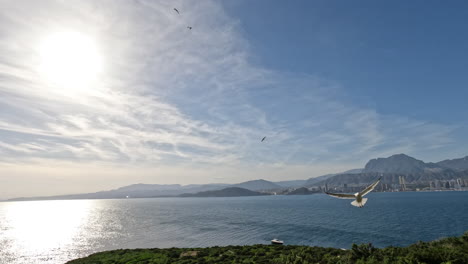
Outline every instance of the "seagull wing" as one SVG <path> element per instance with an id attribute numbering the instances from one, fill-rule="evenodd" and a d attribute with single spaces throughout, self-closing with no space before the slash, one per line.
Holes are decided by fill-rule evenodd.
<path id="1" fill-rule="evenodd" d="M 380 182 L 381 178 L 380 177 L 377 181 L 367 187 L 361 192 L 361 196 L 364 196 L 372 191 L 378 184 Z"/>
<path id="2" fill-rule="evenodd" d="M 338 193 L 340 194 L 325 192 L 326 194 L 337 198 L 344 199 L 356 199 L 355 195 L 351 194 L 344 194 Z"/>

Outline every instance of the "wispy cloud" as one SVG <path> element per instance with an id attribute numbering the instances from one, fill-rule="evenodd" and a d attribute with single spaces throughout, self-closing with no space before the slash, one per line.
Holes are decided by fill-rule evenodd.
<path id="1" fill-rule="evenodd" d="M 251 53 L 248 40 L 243 37 L 238 22 L 225 14 L 221 5 L 213 1 L 97 1 L 79 2 L 47 1 L 15 1 L 3 4 L 0 14 L 0 148 L 0 162 L 17 166 L 43 165 L 47 161 L 57 164 L 68 162 L 82 165 L 103 163 L 102 169 L 119 164 L 147 169 L 145 176 L 154 168 L 166 168 L 167 173 L 176 168 L 191 168 L 201 175 L 216 175 L 216 171 L 228 174 L 233 181 L 246 179 L 252 171 L 273 173 L 278 180 L 277 168 L 290 169 L 289 177 L 305 177 L 340 170 L 347 166 L 360 166 L 369 158 L 401 152 L 413 154 L 428 150 L 445 148 L 453 142 L 452 132 L 456 127 L 397 116 L 382 115 L 371 109 L 359 107 L 346 99 L 346 89 L 338 84 L 320 77 L 278 72 L 250 64 Z M 59 31 L 79 31 L 96 39 L 104 60 L 104 71 L 94 86 L 72 92 L 45 82 L 37 70 L 38 60 L 37 47 L 44 36 Z M 133 182 L 134 178 L 129 177 L 117 182 Z M 175 5 L 181 11 L 180 16 L 172 10 Z M 187 174 L 187 170 L 181 169 L 178 175 Z M 267 141 L 260 143 L 262 136 L 267 136 Z M 176 179 L 182 183 L 182 176 Z M 28 169 L 24 174 L 33 173 Z"/>

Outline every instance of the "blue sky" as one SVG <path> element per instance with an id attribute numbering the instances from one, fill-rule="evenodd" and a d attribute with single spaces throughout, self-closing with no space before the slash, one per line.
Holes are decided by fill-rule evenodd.
<path id="1" fill-rule="evenodd" d="M 296 1 L 290 5 L 286 5 L 280 1 L 255 1 L 227 2 L 227 12 L 234 17 L 239 18 L 245 37 L 248 38 L 253 52 L 256 56 L 254 61 L 262 66 L 282 71 L 306 73 L 337 81 L 343 85 L 350 99 L 360 104 L 372 107 L 383 114 L 395 114 L 441 122 L 465 122 L 465 100 L 468 96 L 468 90 L 463 88 L 467 81 L 468 55 L 464 50 L 468 43 L 468 37 L 465 32 L 468 12 L 467 3 L 463 1 L 453 1 L 449 3 L 438 1 L 360 1 L 359 3 L 347 1 Z"/>
<path id="2" fill-rule="evenodd" d="M 43 195 L 97 191 L 134 183 L 181 183 L 238 182 L 261 178 L 272 180 L 304 179 L 364 166 L 369 159 L 403 153 L 428 161 L 466 156 L 468 148 L 466 111 L 468 54 L 464 51 L 468 41 L 464 28 L 468 21 L 467 3 L 454 1 L 445 4 L 439 1 L 293 1 L 203 1 L 87 1 L 75 2 L 53 1 L 18 1 L 1 3 L 0 22 L 0 197 Z"/>

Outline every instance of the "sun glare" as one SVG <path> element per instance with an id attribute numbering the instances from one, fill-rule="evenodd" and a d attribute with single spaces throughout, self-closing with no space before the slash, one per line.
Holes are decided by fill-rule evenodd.
<path id="1" fill-rule="evenodd" d="M 57 86 L 62 89 L 83 90 L 89 89 L 97 78 L 102 69 L 102 60 L 95 41 L 91 38 L 83 34 L 75 32 L 66 32 L 62 33 L 56 33 L 49 36 L 43 40 L 40 46 L 40 71 L 47 81 Z"/>

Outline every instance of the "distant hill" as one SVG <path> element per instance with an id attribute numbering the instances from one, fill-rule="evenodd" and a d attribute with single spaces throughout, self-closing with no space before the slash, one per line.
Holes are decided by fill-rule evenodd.
<path id="1" fill-rule="evenodd" d="M 362 168 L 358 168 L 360 169 L 354 169 L 348 170 L 344 172 L 338 174 L 355 174 L 362 173 L 364 169 Z"/>
<path id="2" fill-rule="evenodd" d="M 11 201 L 28 200 L 57 200 L 80 199 L 108 199 L 131 198 L 165 197 L 176 196 L 185 193 L 193 193 L 210 190 L 218 190 L 230 185 L 224 184 L 215 184 L 193 185 L 188 185 L 184 186 L 176 184 L 165 185 L 153 184 L 134 184 L 132 185 L 126 186 L 113 190 L 96 192 L 92 193 L 76 194 L 52 196 L 19 198 L 10 199 Z"/>
<path id="3" fill-rule="evenodd" d="M 363 171 L 365 173 L 373 172 L 386 173 L 398 173 L 409 174 L 414 173 L 437 172 L 441 172 L 445 170 L 451 170 L 434 163 L 426 163 L 404 154 L 396 154 L 398 155 L 393 155 L 387 158 L 383 158 L 371 159 L 366 165 Z"/>
<path id="4" fill-rule="evenodd" d="M 317 183 L 332 177 L 336 175 L 343 174 L 353 174 L 360 173 L 364 170 L 362 169 L 352 169 L 341 173 L 333 174 L 327 174 L 325 175 L 312 178 L 309 178 L 303 185 L 303 186 L 308 187 L 316 185 L 316 183 Z"/>
<path id="5" fill-rule="evenodd" d="M 304 185 L 307 181 L 308 180 L 292 180 L 288 181 L 284 181 L 272 182 L 275 184 L 285 188 L 295 187 L 299 187 Z"/>
<path id="6" fill-rule="evenodd" d="M 316 193 L 317 192 L 313 192 L 309 190 L 309 189 L 305 187 L 301 187 L 301 188 L 296 189 L 285 194 L 288 195 L 307 195 Z"/>
<path id="7" fill-rule="evenodd" d="M 320 176 L 313 178 L 309 178 L 303 186 L 307 187 L 312 186 L 314 186 L 316 183 L 321 182 L 336 175 L 337 174 L 329 174 L 321 176 Z"/>
<path id="8" fill-rule="evenodd" d="M 353 174 L 360 173 L 364 170 L 362 169 L 351 169 L 353 170 L 348 170 L 344 172 L 338 173 L 328 174 L 320 176 L 313 178 L 308 179 L 302 186 L 309 187 L 316 185 L 319 182 L 321 182 L 327 179 L 340 174 Z"/>
<path id="9" fill-rule="evenodd" d="M 419 184 L 428 186 L 429 182 L 437 180 L 442 181 L 447 181 L 459 178 L 464 179 L 468 179 L 468 171 L 457 172 L 451 170 L 447 171 L 406 174 L 396 173 L 381 173 L 375 172 L 371 173 L 349 174 L 339 174 L 322 181 L 314 184 L 316 186 L 323 186 L 328 185 L 328 187 L 341 187 L 345 184 L 349 187 L 364 186 L 374 181 L 380 177 L 382 177 L 381 183 L 386 184 L 399 184 L 399 177 L 404 175 L 406 184 Z"/>
<path id="10" fill-rule="evenodd" d="M 178 195 L 181 197 L 229 197 L 250 196 L 257 196 L 268 195 L 268 194 L 257 192 L 242 188 L 236 187 L 231 187 L 220 190 L 208 191 L 200 192 L 193 194 L 194 193 L 189 193 Z"/>
<path id="11" fill-rule="evenodd" d="M 463 157 L 465 158 L 453 159 L 449 159 L 441 161 L 436 163 L 437 164 L 440 166 L 452 169 L 458 171 L 468 170 L 468 156 Z"/>
<path id="12" fill-rule="evenodd" d="M 144 184 L 140 183 L 138 184 L 134 184 L 118 188 L 116 191 L 126 192 L 141 191 L 152 191 L 171 190 L 177 190 L 183 188 L 180 184 L 170 184 L 166 185 L 156 184 Z"/>
<path id="13" fill-rule="evenodd" d="M 349 187 L 354 187 L 367 185 L 383 174 L 382 183 L 391 184 L 399 184 L 399 176 L 405 176 L 405 183 L 421 187 L 428 187 L 430 182 L 438 180 L 443 181 L 451 181 L 460 178 L 464 180 L 468 180 L 468 156 L 457 159 L 445 160 L 435 163 L 427 163 L 404 154 L 399 154 L 384 158 L 371 159 L 366 165 L 364 169 L 355 169 L 337 174 L 329 174 L 305 180 L 296 180 L 273 182 L 261 179 L 244 182 L 237 184 L 192 184 L 188 185 L 172 184 L 145 184 L 141 183 L 125 186 L 112 190 L 89 193 L 64 195 L 41 197 L 31 197 L 10 199 L 10 201 L 27 200 L 47 200 L 70 199 L 101 199 L 136 198 L 159 197 L 173 197 L 189 193 L 198 195 L 207 191 L 220 191 L 228 187 L 235 187 L 255 192 L 258 191 L 273 191 L 278 194 L 292 194 L 307 193 L 307 190 L 301 188 L 291 191 L 292 188 L 304 187 L 335 186 L 344 187 L 344 183 Z M 240 194 L 234 196 L 245 196 Z"/>
<path id="14" fill-rule="evenodd" d="M 237 184 L 231 185 L 231 187 L 237 187 L 247 189 L 252 191 L 267 190 L 282 189 L 283 187 L 279 185 L 272 182 L 261 179 L 259 180 L 255 180 L 244 182 Z"/>
<path id="15" fill-rule="evenodd" d="M 468 164 L 468 157 L 450 160 L 446 160 L 436 163 L 427 163 L 404 154 L 399 154 L 384 158 L 379 158 L 370 160 L 361 173 L 343 173 L 330 176 L 328 175 L 322 176 L 320 181 L 315 180 L 311 186 L 343 187 L 345 184 L 350 187 L 364 186 L 374 181 L 382 175 L 382 184 L 399 184 L 400 176 L 404 176 L 405 184 L 412 184 L 416 186 L 427 187 L 431 181 L 447 181 L 454 180 L 459 178 L 464 179 L 468 179 L 468 169 L 464 170 Z"/>

